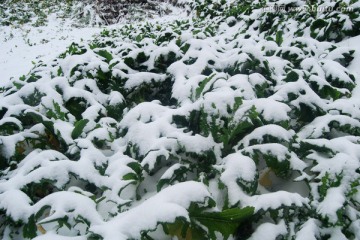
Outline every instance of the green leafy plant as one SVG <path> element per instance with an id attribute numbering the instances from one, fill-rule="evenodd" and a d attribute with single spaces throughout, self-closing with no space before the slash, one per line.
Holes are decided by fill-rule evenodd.
<path id="1" fill-rule="evenodd" d="M 263 10 L 270 2 L 222 1 L 198 0 L 192 3 L 195 19 L 188 18 L 162 23 L 140 23 L 105 29 L 89 43 L 73 43 L 56 61 L 39 63 L 27 74 L 3 89 L 0 94 L 0 235 L 5 239 L 67 236 L 94 239 L 105 239 L 116 236 L 120 239 L 259 239 L 261 235 L 273 239 L 359 239 L 359 199 L 360 165 L 358 160 L 360 128 L 356 81 L 359 77 L 350 67 L 357 54 L 352 48 L 335 43 L 359 34 L 356 29 L 359 21 L 358 11 L 349 12 L 317 13 L 303 10 L 290 12 L 291 7 L 299 7 L 295 2 L 282 5 L 287 12 L 267 12 Z M 309 6 L 341 4 L 341 1 L 308 1 Z M 347 28 L 343 19 L 351 21 L 353 28 Z"/>

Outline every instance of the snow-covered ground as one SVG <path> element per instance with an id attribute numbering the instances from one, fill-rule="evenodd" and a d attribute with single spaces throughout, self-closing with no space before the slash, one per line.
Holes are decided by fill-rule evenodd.
<path id="1" fill-rule="evenodd" d="M 6 26 L 0 26 L 0 86 L 3 86 L 11 78 L 17 78 L 28 73 L 36 62 L 41 61 L 46 62 L 53 59 L 66 50 L 66 49 L 72 42 L 79 43 L 87 41 L 91 39 L 102 31 L 105 27 L 84 27 L 82 28 L 74 27 L 71 20 L 57 19 L 55 13 L 48 17 L 48 24 L 40 27 L 33 27 L 28 25 L 24 25 L 20 27 Z M 171 21 L 183 17 L 186 13 L 177 8 L 172 8 L 172 14 L 166 16 L 160 17 L 150 20 L 154 22 Z M 119 28 L 124 24 L 117 24 L 106 28 L 113 29 Z"/>
<path id="2" fill-rule="evenodd" d="M 100 32 L 101 28 L 94 27 L 90 28 L 73 28 L 70 21 L 65 22 L 55 18 L 55 13 L 47 19 L 49 19 L 48 25 L 40 27 L 32 27 L 27 25 L 17 28 L 10 26 L 0 26 L 0 82 L 8 81 L 12 77 L 17 78 L 28 73 L 33 66 L 33 63 L 41 60 L 45 62 L 51 60 L 64 51 L 73 42 L 79 42 L 86 41 L 92 38 L 93 35 Z"/>

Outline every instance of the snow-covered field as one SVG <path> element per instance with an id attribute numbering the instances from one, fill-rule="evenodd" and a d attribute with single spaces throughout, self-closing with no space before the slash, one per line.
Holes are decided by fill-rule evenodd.
<path id="1" fill-rule="evenodd" d="M 143 22 L 102 27 L 74 28 L 70 20 L 58 20 L 55 14 L 48 17 L 48 24 L 42 27 L 18 26 L 0 26 L 0 238 L 5 239 L 103 239 L 107 240 L 118 239 L 239 239 L 265 240 L 288 239 L 304 240 L 311 239 L 360 239 L 360 4 L 352 1 L 340 1 L 353 8 L 353 14 L 336 11 L 316 14 L 304 11 L 293 13 L 270 13 L 262 10 L 272 2 L 204 1 L 193 1 L 195 10 L 190 14 L 179 9 L 171 15 Z M 309 3 L 299 0 L 277 1 L 284 6 L 303 6 Z M 336 0 L 318 0 L 318 6 L 336 5 Z"/>
<path id="2" fill-rule="evenodd" d="M 74 27 L 74 21 L 70 19 L 58 19 L 56 13 L 52 13 L 47 19 L 48 21 L 45 26 L 34 27 L 28 24 L 17 26 L 0 26 L 0 85 L 12 78 L 17 78 L 28 73 L 33 67 L 36 62 L 40 61 L 47 62 L 52 60 L 65 51 L 68 46 L 72 43 L 84 43 L 91 39 L 105 28 L 110 29 L 120 28 L 124 23 L 115 24 L 110 26 L 104 27 L 91 26 L 87 27 Z M 162 17 L 156 16 L 155 19 L 149 19 L 150 22 L 166 22 L 184 17 L 188 14 L 181 9 L 173 7 L 171 14 Z"/>
<path id="3" fill-rule="evenodd" d="M 55 14 L 49 17 L 49 22 L 46 26 L 34 27 L 27 25 L 20 27 L 4 26 L 0 26 L 0 73 L 1 71 L 0 81 L 2 82 L 6 81 L 12 77 L 17 78 L 28 73 L 34 65 L 33 62 L 42 61 L 46 62 L 53 59 L 66 50 L 66 49 L 72 42 L 76 42 L 80 43 L 91 39 L 93 35 L 100 32 L 102 28 L 77 28 L 71 27 L 71 22 L 65 22 L 55 18 Z"/>

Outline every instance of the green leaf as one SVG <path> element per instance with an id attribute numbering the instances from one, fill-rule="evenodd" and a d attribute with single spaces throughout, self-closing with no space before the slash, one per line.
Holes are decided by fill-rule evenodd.
<path id="1" fill-rule="evenodd" d="M 113 58 L 113 56 L 108 51 L 104 50 L 100 50 L 96 53 L 99 55 L 103 57 L 108 61 L 106 62 L 110 62 Z"/>
<path id="2" fill-rule="evenodd" d="M 195 93 L 196 95 L 195 94 L 195 99 L 198 99 L 203 91 L 207 83 L 209 83 L 215 75 L 215 74 L 212 75 L 206 78 L 200 83 L 198 88 L 197 88 Z"/>
<path id="3" fill-rule="evenodd" d="M 19 126 L 13 122 L 9 121 L 7 121 L 0 124 L 0 135 L 11 135 L 15 133 L 13 132 L 20 131 L 22 130 L 21 126 Z"/>
<path id="4" fill-rule="evenodd" d="M 300 150 L 301 154 L 300 156 L 304 157 L 311 153 L 316 151 L 317 152 L 325 156 L 331 157 L 335 156 L 337 152 L 332 149 L 328 146 L 324 144 L 319 141 L 319 143 L 305 140 L 301 141 L 300 142 L 300 146 L 299 150 Z"/>
<path id="5" fill-rule="evenodd" d="M 243 102 L 241 97 L 235 97 L 234 100 L 235 102 L 233 108 L 233 112 L 234 112 L 241 106 Z"/>
<path id="6" fill-rule="evenodd" d="M 286 82 L 295 82 L 299 79 L 299 75 L 294 71 L 290 71 L 287 75 L 285 79 L 283 80 Z"/>
<path id="7" fill-rule="evenodd" d="M 81 55 L 85 53 L 87 51 L 85 47 L 73 42 L 64 53 L 63 53 L 58 57 L 63 58 L 64 58 L 68 55 Z"/>
<path id="8" fill-rule="evenodd" d="M 82 118 L 82 113 L 86 110 L 87 106 L 87 103 L 85 99 L 84 98 L 72 97 L 65 103 L 65 108 L 67 108 L 70 113 L 78 120 L 81 120 Z"/>
<path id="9" fill-rule="evenodd" d="M 48 130 L 54 135 L 55 135 L 54 123 L 48 120 L 44 119 L 44 118 L 40 113 L 34 112 L 29 112 L 25 114 L 30 117 L 34 120 L 34 122 L 38 123 L 42 123 L 46 128 Z"/>
<path id="10" fill-rule="evenodd" d="M 283 41 L 283 32 L 282 31 L 278 31 L 276 34 L 276 42 L 279 47 L 282 43 Z"/>
<path id="11" fill-rule="evenodd" d="M 71 137 L 74 139 L 76 139 L 82 134 L 83 130 L 89 121 L 88 119 L 82 119 L 78 121 L 75 124 L 75 126 L 71 134 Z"/>
<path id="12" fill-rule="evenodd" d="M 263 157 L 268 167 L 272 169 L 276 176 L 280 177 L 285 179 L 289 177 L 291 173 L 291 168 L 289 158 L 290 160 L 290 155 L 286 155 L 286 159 L 284 160 L 279 160 L 277 156 L 272 156 L 272 154 L 264 154 Z"/>
<path id="13" fill-rule="evenodd" d="M 185 176 L 186 176 L 187 171 L 189 170 L 187 166 L 183 165 L 181 165 L 181 166 L 174 170 L 173 175 L 169 178 L 161 178 L 158 182 L 157 187 L 157 189 L 158 193 L 167 183 L 169 185 L 176 181 L 177 181 L 181 182 L 186 180 Z"/>
<path id="14" fill-rule="evenodd" d="M 142 173 L 142 167 L 140 163 L 136 162 L 131 162 L 128 164 L 126 165 L 131 168 L 136 174 L 141 175 Z"/>
<path id="15" fill-rule="evenodd" d="M 53 100 L 53 109 L 49 109 L 46 114 L 49 119 L 53 118 L 57 120 L 58 119 L 63 120 L 61 121 L 66 121 L 66 115 L 64 111 L 63 113 L 59 104 Z"/>
<path id="16" fill-rule="evenodd" d="M 27 112 L 25 117 L 29 117 L 36 123 L 42 123 L 45 127 L 47 131 L 48 142 L 47 143 L 51 145 L 53 149 L 54 148 L 58 150 L 62 149 L 64 152 L 68 147 L 66 143 L 62 137 L 60 132 L 59 131 L 55 131 L 54 124 L 53 122 L 48 119 L 37 112 Z"/>
<path id="17" fill-rule="evenodd" d="M 61 67 L 59 67 L 57 71 L 57 76 L 64 76 L 64 75 L 63 71 Z"/>
<path id="18" fill-rule="evenodd" d="M 131 172 L 129 173 L 128 173 L 123 176 L 123 180 L 133 180 L 137 181 L 138 179 L 138 175 L 135 173 Z"/>
<path id="19" fill-rule="evenodd" d="M 41 224 L 45 224 L 50 223 L 57 222 L 57 225 L 58 229 L 62 228 L 64 226 L 68 228 L 70 231 L 72 227 L 70 223 L 68 222 L 69 218 L 68 216 L 63 216 L 65 217 L 61 217 L 54 219 L 53 219 L 46 221 L 40 221 Z"/>
<path id="20" fill-rule="evenodd" d="M 325 20 L 321 19 L 317 19 L 317 20 L 313 22 L 311 26 L 310 25 L 311 34 L 310 34 L 312 38 L 318 38 L 318 33 L 319 29 L 321 29 L 327 26 L 328 24 Z M 320 35 L 319 37 L 321 37 Z"/>
<path id="21" fill-rule="evenodd" d="M 25 238 L 32 239 L 36 237 L 37 235 L 37 229 L 34 215 L 31 215 L 27 224 L 24 225 L 23 232 L 23 237 Z"/>
<path id="22" fill-rule="evenodd" d="M 46 95 L 45 94 L 41 92 L 36 88 L 35 89 L 31 94 L 30 94 L 26 96 L 21 97 L 24 103 L 26 104 L 34 107 L 40 104 L 41 102 L 42 97 Z"/>
<path id="23" fill-rule="evenodd" d="M 194 213 L 190 213 L 190 220 L 194 220 L 202 225 L 207 228 L 211 239 L 216 239 L 215 232 L 220 232 L 224 237 L 224 239 L 228 239 L 232 235 L 233 235 L 238 227 L 245 221 L 252 217 L 255 209 L 252 207 L 246 207 L 244 208 L 233 208 L 225 210 L 221 212 L 208 212 Z"/>

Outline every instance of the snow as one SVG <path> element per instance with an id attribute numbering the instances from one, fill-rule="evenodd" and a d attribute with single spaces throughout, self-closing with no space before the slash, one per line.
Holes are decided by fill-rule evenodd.
<path id="1" fill-rule="evenodd" d="M 280 126 L 274 124 L 270 124 L 268 125 L 262 126 L 257 128 L 252 132 L 242 139 L 240 143 L 244 145 L 244 147 L 248 147 L 249 146 L 251 141 L 256 141 L 256 143 L 263 143 L 265 137 L 267 136 L 271 136 L 279 140 L 279 142 L 290 142 L 294 135 L 295 135 L 294 131 L 289 131 L 285 129 Z"/>
<path id="2" fill-rule="evenodd" d="M 319 238 L 320 234 L 319 230 L 318 229 L 319 221 L 316 220 L 311 218 L 312 219 L 307 220 L 301 227 L 301 229 L 296 235 L 296 239 L 299 240 L 315 240 Z"/>
<path id="3" fill-rule="evenodd" d="M 18 133 L 10 136 L 0 136 L 0 140 L 2 144 L 0 146 L 1 149 L 3 154 L 7 157 L 14 155 L 16 146 L 16 144 L 25 140 L 25 136 L 26 137 L 32 138 L 30 137 L 36 138 L 36 135 L 34 134 L 28 133 L 20 134 L 22 133 Z"/>
<path id="4" fill-rule="evenodd" d="M 33 206 L 31 207 L 37 212 L 45 206 L 51 206 L 50 212 L 51 214 L 40 221 L 39 223 L 42 224 L 61 218 L 65 216 L 82 216 L 89 221 L 94 224 L 98 224 L 102 223 L 102 219 L 96 210 L 96 206 L 95 202 L 87 197 L 80 194 L 66 191 L 62 192 L 61 191 L 52 194 L 42 199 Z"/>
<path id="5" fill-rule="evenodd" d="M 308 125 L 301 130 L 298 135 L 302 138 L 317 138 L 321 137 L 324 133 L 327 133 L 331 131 L 330 126 L 328 126 L 332 123 L 336 123 L 341 126 L 350 126 L 353 128 L 359 128 L 360 124 L 359 120 L 354 119 L 345 115 L 331 115 L 327 115 L 321 116 L 314 119 L 311 124 Z"/>
<path id="6" fill-rule="evenodd" d="M 171 187 L 166 188 L 153 197 L 147 200 L 137 207 L 121 214 L 109 221 L 101 225 L 91 227 L 90 230 L 96 233 L 100 233 L 106 240 L 117 239 L 124 239 L 133 238 L 137 239 L 141 238 L 141 232 L 144 230 L 154 230 L 159 223 L 164 222 L 174 222 L 178 218 L 183 218 L 189 220 L 187 209 L 192 202 L 205 202 L 210 195 L 204 185 L 200 183 L 191 181 L 177 184 Z M 143 216 L 140 219 L 139 216 Z"/>
<path id="7" fill-rule="evenodd" d="M 86 240 L 87 238 L 86 236 L 82 236 L 72 237 L 60 235 L 56 234 L 56 231 L 47 231 L 46 234 L 38 236 L 39 237 L 34 238 L 34 240 L 44 240 L 48 239 L 57 240 Z"/>
<path id="8" fill-rule="evenodd" d="M 130 79 L 126 82 L 125 87 L 129 89 L 134 88 L 134 87 L 144 83 L 149 83 L 153 81 L 157 81 L 161 82 L 165 80 L 166 76 L 167 75 L 161 75 L 153 73 L 136 73 L 127 75 L 129 78 Z"/>
<path id="9" fill-rule="evenodd" d="M 346 154 L 342 153 L 338 153 L 332 158 L 323 158 L 320 156 L 316 154 L 312 154 L 308 155 L 309 160 L 310 159 L 314 159 L 319 162 L 316 166 L 311 169 L 312 171 L 317 172 L 322 172 L 318 176 L 319 179 L 323 177 L 325 172 L 329 174 L 333 177 L 335 177 L 340 174 L 344 172 L 347 176 L 349 174 L 354 170 L 352 169 L 357 169 L 360 165 L 358 161 L 350 156 Z"/>
<path id="10" fill-rule="evenodd" d="M 303 197 L 297 193 L 291 193 L 284 191 L 279 191 L 260 195 L 256 195 L 248 199 L 247 198 L 246 204 L 247 206 L 251 206 L 255 208 L 255 211 L 272 209 L 276 209 L 280 207 L 281 206 L 292 206 L 305 207 L 307 206 L 309 201 L 308 199 Z"/>
<path id="11" fill-rule="evenodd" d="M 28 219 L 29 210 L 29 205 L 31 201 L 27 195 L 21 191 L 17 190 L 13 189 L 15 190 L 10 190 L 0 194 L 0 207 L 3 209 L 7 209 L 6 215 L 10 216 L 16 221 L 22 220 L 25 221 Z"/>
<path id="12" fill-rule="evenodd" d="M 161 227 L 180 219 L 205 230 L 204 226 L 193 220 L 195 209 L 210 212 L 233 208 L 253 207 L 259 221 L 253 224 L 254 231 L 249 239 L 276 239 L 282 236 L 300 240 L 321 238 L 328 233 L 330 239 L 347 239 L 342 232 L 346 231 L 358 238 L 360 228 L 358 206 L 352 203 L 360 199 L 357 189 L 360 152 L 359 71 L 360 56 L 359 37 L 349 38 L 339 43 L 320 41 L 310 37 L 309 27 L 315 19 L 309 18 L 309 24 L 300 23 L 295 19 L 285 19 L 281 24 L 278 17 L 268 21 L 258 8 L 248 15 L 223 19 L 192 20 L 193 15 L 170 16 L 147 23 L 135 23 L 132 27 L 120 24 L 105 28 L 77 28 L 50 15 L 48 26 L 34 28 L 24 25 L 18 28 L 0 27 L 0 73 L 0 108 L 2 115 L 0 121 L 0 159 L 5 167 L 0 170 L 0 209 L 6 217 L 26 224 L 30 216 L 47 231 L 34 239 L 88 239 L 91 233 L 99 234 L 105 239 L 140 239 L 145 232 L 150 231 L 159 239 L 169 238 Z M 267 21 L 284 33 L 283 41 L 271 40 L 277 34 L 259 30 L 263 25 Z M 29 196 L 33 186 L 41 186 L 45 182 L 50 185 L 43 196 Z M 86 52 L 59 56 L 73 42 Z M 136 58 L 144 52 L 146 59 L 137 67 L 127 65 L 125 58 Z M 89 120 L 75 140 L 72 135 L 80 118 Z M 340 222 L 338 211 L 345 209 L 344 213 L 352 222 L 349 228 Z M 96 36 L 97 48 L 90 47 L 88 42 L 104 29 L 109 30 L 109 36 Z M 350 65 L 343 64 L 340 59 L 354 49 L 354 59 Z M 39 80 L 25 81 L 17 78 L 31 71 Z M 354 22 L 342 14 L 343 29 L 350 29 Z M 0 233 L 10 237 L 17 229 L 0 227 Z M 71 229 L 61 227 L 57 220 L 66 217 Z M 162 69 L 156 65 L 163 58 L 172 62 Z M 99 55 L 99 50 L 106 50 L 111 56 L 111 61 Z M 278 3 L 302 5 L 301 1 L 285 0 Z M 82 101 L 79 105 L 67 106 L 73 99 Z M 290 72 L 296 73 L 299 78 L 287 80 Z M 302 38 L 295 34 L 295 29 L 304 30 Z M 32 120 L 27 114 L 35 114 L 40 120 Z M 328 228 L 324 223 L 324 219 L 335 226 Z M 262 183 L 265 177 L 269 178 L 268 186 Z M 168 33 L 172 39 L 162 42 Z M 306 105 L 308 112 L 298 113 Z M 221 240 L 221 232 L 214 235 Z M 87 221 L 77 223 L 80 217 Z M 167 183 L 160 187 L 159 180 Z M 38 214 L 45 207 L 46 213 Z M 110 84 L 120 81 L 115 87 Z M 173 54 L 175 59 L 167 59 Z M 111 113 L 120 117 L 111 117 Z"/>
<path id="13" fill-rule="evenodd" d="M 259 98 L 255 100 L 257 101 L 244 101 L 244 107 L 247 106 L 254 106 L 259 113 L 261 113 L 265 120 L 269 121 L 270 123 L 271 121 L 278 122 L 285 121 L 289 120 L 288 112 L 289 113 L 291 109 L 288 105 L 287 105 L 279 101 L 272 99 L 267 99 Z"/>
<path id="14" fill-rule="evenodd" d="M 351 63 L 348 69 L 353 72 L 355 72 L 360 75 L 360 71 L 358 67 L 357 67 L 360 60 L 360 48 L 358 44 L 357 44 L 360 38 L 360 36 L 356 36 L 345 40 L 343 41 L 338 45 L 353 49 L 357 52 L 356 53 L 354 56 L 355 57 L 353 61 Z"/>
<path id="15" fill-rule="evenodd" d="M 322 215 L 323 217 L 327 217 L 331 223 L 336 223 L 338 219 L 337 212 L 340 209 L 344 206 L 345 200 L 343 190 L 340 186 L 336 188 L 332 188 L 328 189 L 327 195 L 323 201 L 319 205 L 318 209 L 318 213 Z"/>
<path id="16" fill-rule="evenodd" d="M 353 83 L 353 80 L 349 77 L 347 69 L 339 64 L 339 63 L 333 61 L 323 60 L 320 63 L 325 72 L 326 76 L 327 77 L 331 77 L 335 79 L 337 78 L 338 79 L 346 83 Z"/>
<path id="17" fill-rule="evenodd" d="M 124 102 L 125 101 L 123 95 L 120 93 L 116 91 L 114 91 L 110 93 L 109 100 L 109 104 L 112 105 L 120 104 Z"/>
<path id="18" fill-rule="evenodd" d="M 288 148 L 280 144 L 276 143 L 268 143 L 264 144 L 259 144 L 244 148 L 242 151 L 246 153 L 254 153 L 257 151 L 259 151 L 264 154 L 269 154 L 273 156 L 276 156 L 278 162 L 279 161 L 284 161 L 288 158 L 289 154 Z"/>
<path id="19" fill-rule="evenodd" d="M 32 61 L 38 62 L 41 61 L 45 62 L 50 61 L 61 53 L 65 51 L 67 46 L 74 42 L 85 42 L 91 39 L 93 35 L 98 33 L 103 29 L 99 28 L 75 28 L 71 27 L 70 23 L 62 23 L 54 16 L 50 16 L 48 25 L 42 27 L 34 28 L 25 25 L 20 28 L 15 28 L 0 26 L 0 31 L 4 33 L 0 36 L 0 56 L 2 56 L 0 59 L 1 85 L 6 84 L 8 80 L 12 77 L 15 79 L 29 72 L 33 66 Z"/>
<path id="20" fill-rule="evenodd" d="M 188 164 L 184 165 L 177 163 L 175 164 L 166 170 L 166 171 L 161 177 L 161 179 L 169 179 L 173 176 L 175 171 L 182 168 L 188 168 L 189 166 Z"/>
<path id="21" fill-rule="evenodd" d="M 231 181 L 235 181 L 239 178 L 249 182 L 253 181 L 256 176 L 256 166 L 253 160 L 250 158 L 237 153 L 238 154 L 231 154 L 226 157 L 226 158 L 222 160 L 224 161 L 226 165 L 225 169 L 226 169 L 222 175 L 221 180 L 226 183 L 226 182 Z"/>
<path id="22" fill-rule="evenodd" d="M 234 153 L 236 154 L 231 154 L 222 160 L 224 165 L 222 167 L 224 170 L 220 180 L 224 183 L 227 188 L 229 196 L 229 201 L 232 205 L 236 204 L 239 200 L 243 200 L 244 197 L 247 198 L 246 196 L 239 187 L 238 182 L 242 182 L 245 186 L 257 179 L 256 166 L 253 160 L 250 158 L 238 153 Z"/>
<path id="23" fill-rule="evenodd" d="M 0 125 L 9 124 L 7 123 L 12 123 L 16 125 L 20 130 L 22 130 L 22 126 L 21 122 L 17 119 L 13 117 L 6 117 L 0 120 Z"/>
<path id="24" fill-rule="evenodd" d="M 360 232 L 357 230 L 360 229 L 360 219 L 356 220 L 351 223 L 350 229 L 351 229 L 355 232 L 355 236 L 356 238 L 360 238 Z"/>
<path id="25" fill-rule="evenodd" d="M 283 220 L 278 223 L 279 224 L 265 223 L 261 224 L 254 233 L 249 239 L 250 240 L 259 240 L 264 239 L 275 240 L 280 235 L 285 235 L 287 232 L 286 225 L 284 221 Z"/>

